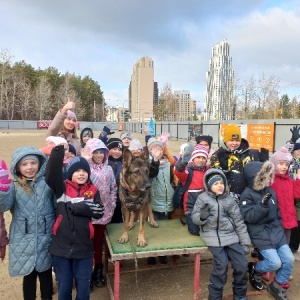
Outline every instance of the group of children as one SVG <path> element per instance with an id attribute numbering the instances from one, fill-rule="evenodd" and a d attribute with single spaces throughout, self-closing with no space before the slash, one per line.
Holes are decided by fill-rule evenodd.
<path id="1" fill-rule="evenodd" d="M 227 125 L 219 150 L 213 152 L 211 135 L 196 136 L 196 146 L 188 143 L 182 145 L 179 158 L 171 155 L 167 145 L 168 135 L 164 134 L 157 138 L 148 138 L 146 148 L 128 132 L 121 133 L 120 138 L 110 137 L 113 132 L 106 125 L 98 138 L 94 138 L 91 128 L 82 129 L 80 139 L 76 131 L 76 116 L 73 111 L 75 105 L 69 98 L 67 104 L 58 112 L 48 130 L 47 145 L 39 150 L 32 147 L 21 147 L 13 153 L 10 168 L 11 180 L 5 162 L 1 160 L 0 173 L 0 212 L 10 210 L 12 214 L 9 244 L 9 271 L 11 276 L 23 276 L 23 299 L 36 299 L 36 280 L 39 276 L 42 299 L 52 299 L 52 266 L 56 275 L 59 299 L 72 299 L 72 285 L 74 279 L 78 299 L 88 299 L 93 286 L 102 287 L 105 283 L 102 257 L 104 233 L 107 224 L 111 222 L 119 223 L 123 222 L 120 201 L 117 190 L 119 185 L 123 151 L 127 147 L 136 158 L 149 151 L 150 156 L 151 200 L 155 220 L 170 219 L 173 211 L 173 193 L 178 180 L 184 185 L 192 172 L 191 182 L 183 197 L 183 208 L 189 233 L 203 237 L 213 256 L 213 269 L 210 275 L 209 300 L 222 299 L 223 289 L 227 279 L 228 261 L 233 265 L 233 289 L 234 299 L 247 300 L 247 271 L 252 286 L 260 291 L 263 287 L 261 279 L 264 273 L 276 271 L 275 279 L 268 287 L 268 291 L 277 299 L 287 299 L 286 292 L 292 274 L 294 259 L 289 243 L 291 235 L 298 224 L 294 200 L 300 198 L 300 175 L 299 166 L 300 144 L 294 143 L 293 156 L 284 148 L 274 153 L 268 162 L 257 161 L 246 140 L 241 138 L 240 128 L 235 125 Z M 2 213 L 0 213 L 0 258 L 4 259 L 6 246 L 8 242 Z M 251 243 L 259 250 L 259 261 L 248 263 L 247 256 Z M 155 258 L 148 258 L 149 265 L 156 263 Z M 160 263 L 167 263 L 167 257 L 160 257 Z"/>

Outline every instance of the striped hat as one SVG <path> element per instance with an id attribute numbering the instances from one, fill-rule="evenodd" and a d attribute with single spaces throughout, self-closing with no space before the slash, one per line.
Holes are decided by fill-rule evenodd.
<path id="1" fill-rule="evenodd" d="M 208 152 L 206 148 L 204 146 L 200 145 L 196 145 L 194 148 L 194 151 L 192 153 L 191 158 L 189 162 L 192 162 L 194 158 L 199 157 L 199 156 L 204 157 L 207 161 L 208 159 Z"/>

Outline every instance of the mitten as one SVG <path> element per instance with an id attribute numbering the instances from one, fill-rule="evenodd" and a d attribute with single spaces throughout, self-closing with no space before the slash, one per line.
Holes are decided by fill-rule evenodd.
<path id="1" fill-rule="evenodd" d="M 164 145 L 167 143 L 170 136 L 170 134 L 168 133 L 162 133 L 158 138 L 159 141 Z"/>
<path id="2" fill-rule="evenodd" d="M 0 191 L 6 192 L 7 191 L 11 188 L 10 187 L 12 181 L 13 180 L 9 179 L 9 175 L 8 170 L 6 164 L 4 160 L 1 160 L 0 165 Z"/>
<path id="3" fill-rule="evenodd" d="M 269 200 L 271 197 L 272 196 L 271 193 L 267 193 L 267 195 L 266 193 L 262 199 L 262 204 L 267 205 L 268 205 Z"/>
<path id="4" fill-rule="evenodd" d="M 115 133 L 115 132 L 109 130 L 111 129 L 107 126 L 104 126 L 103 131 L 106 132 L 107 135 L 111 135 Z"/>
<path id="5" fill-rule="evenodd" d="M 175 168 L 178 172 L 182 172 L 184 171 L 186 166 L 187 166 L 187 163 L 185 163 L 181 160 L 180 160 L 175 164 Z"/>
<path id="6" fill-rule="evenodd" d="M 99 136 L 98 138 L 106 145 L 108 140 L 107 133 L 104 131 L 102 131 Z"/>
<path id="7" fill-rule="evenodd" d="M 191 158 L 193 150 L 194 150 L 194 145 L 190 143 L 185 143 L 187 144 L 183 147 L 182 152 L 182 160 L 184 163 L 188 163 Z"/>
<path id="8" fill-rule="evenodd" d="M 265 148 L 261 148 L 259 154 L 259 160 L 260 162 L 264 162 L 268 160 L 269 160 L 269 150 Z"/>
<path id="9" fill-rule="evenodd" d="M 297 143 L 296 142 L 300 137 L 300 126 L 296 126 L 298 125 L 294 126 L 292 127 L 294 128 L 290 129 L 290 130 L 292 134 L 291 142 L 293 143 Z"/>
<path id="10" fill-rule="evenodd" d="M 94 202 L 84 201 L 85 204 L 88 205 L 94 215 L 99 217 L 100 219 L 103 216 L 104 212 L 104 206 L 100 204 L 92 203 Z"/>
<path id="11" fill-rule="evenodd" d="M 242 245 L 243 251 L 244 249 L 244 254 L 247 255 L 250 253 L 250 249 L 248 245 Z"/>
<path id="12" fill-rule="evenodd" d="M 202 221 L 206 220 L 209 216 L 210 212 L 208 205 L 208 203 L 205 203 L 200 209 L 200 220 Z"/>

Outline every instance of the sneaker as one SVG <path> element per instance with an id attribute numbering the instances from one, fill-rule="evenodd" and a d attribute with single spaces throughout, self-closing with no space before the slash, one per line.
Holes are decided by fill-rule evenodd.
<path id="1" fill-rule="evenodd" d="M 253 288 L 257 290 L 261 290 L 263 289 L 262 278 L 262 274 L 256 271 L 255 268 L 255 263 L 251 262 L 248 263 L 249 280 Z"/>
<path id="2" fill-rule="evenodd" d="M 270 294 L 275 297 L 276 300 L 288 300 L 287 296 L 286 291 L 289 286 L 289 284 L 284 284 L 282 285 L 277 282 L 274 280 L 271 284 L 267 286 L 267 289 Z"/>

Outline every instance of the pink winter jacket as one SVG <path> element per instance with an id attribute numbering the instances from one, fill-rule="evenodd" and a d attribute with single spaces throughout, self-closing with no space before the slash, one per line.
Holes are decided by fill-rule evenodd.
<path id="1" fill-rule="evenodd" d="M 88 160 L 91 170 L 91 180 L 100 192 L 100 198 L 104 206 L 104 214 L 102 218 L 97 220 L 93 219 L 92 223 L 97 224 L 106 225 L 111 221 L 116 205 L 117 191 L 117 187 L 113 170 L 108 164 L 108 159 L 109 151 L 105 145 L 102 141 L 96 138 L 92 138 L 86 143 L 86 147 L 90 148 L 92 152 L 99 149 L 104 149 L 104 160 L 102 164 L 98 164 L 94 163 L 92 159 Z"/>

